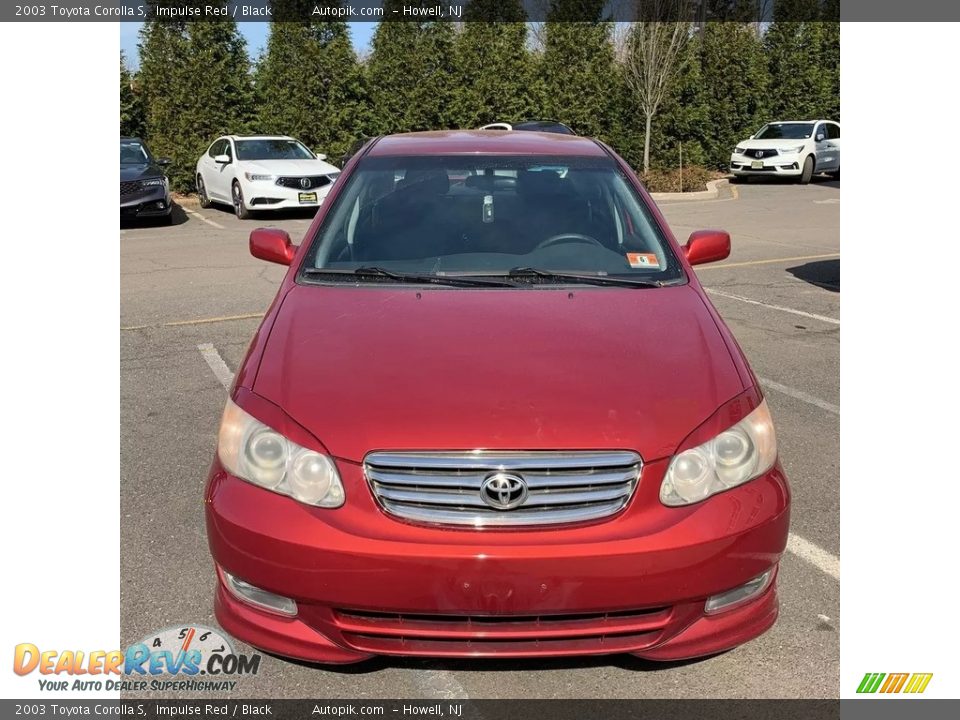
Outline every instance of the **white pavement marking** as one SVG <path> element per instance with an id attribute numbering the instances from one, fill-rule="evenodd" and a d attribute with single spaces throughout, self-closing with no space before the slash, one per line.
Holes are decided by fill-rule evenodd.
<path id="1" fill-rule="evenodd" d="M 413 680 L 418 689 L 428 697 L 438 699 L 469 699 L 469 695 L 451 672 L 442 670 L 421 670 L 414 672 Z"/>
<path id="2" fill-rule="evenodd" d="M 839 581 L 840 577 L 840 559 L 818 546 L 795 534 L 791 533 L 788 538 L 787 551 L 791 552 L 830 576 Z"/>
<path id="3" fill-rule="evenodd" d="M 186 213 L 199 219 L 207 224 L 219 229 L 226 229 L 223 225 L 209 219 L 203 215 L 195 211 L 185 208 L 183 208 Z"/>
<path id="4" fill-rule="evenodd" d="M 202 356 L 216 377 L 225 388 L 229 388 L 233 380 L 233 374 L 215 347 L 209 343 L 204 343 L 197 346 Z"/>
<path id="5" fill-rule="evenodd" d="M 746 303 L 765 307 L 771 309 L 813 319 L 831 324 L 840 325 L 839 319 L 772 304 L 765 303 L 760 301 L 710 288 L 704 288 L 710 294 L 740 301 Z"/>
<path id="6" fill-rule="evenodd" d="M 829 199 L 822 200 L 818 200 L 812 201 L 816 204 L 840 204 L 840 198 L 831 198 Z"/>
<path id="7" fill-rule="evenodd" d="M 841 411 L 839 406 L 822 400 L 803 391 L 786 386 L 769 379 L 758 376 L 758 379 L 764 386 L 777 391 L 781 393 L 817 407 L 839 416 Z"/>

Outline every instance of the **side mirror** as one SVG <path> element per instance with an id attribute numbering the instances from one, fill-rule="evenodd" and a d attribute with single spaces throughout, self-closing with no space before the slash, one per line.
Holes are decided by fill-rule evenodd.
<path id="1" fill-rule="evenodd" d="M 315 153 L 318 159 L 322 161 L 326 160 L 328 156 L 324 153 Z"/>
<path id="2" fill-rule="evenodd" d="M 171 164 L 172 162 L 173 161 L 169 158 L 160 158 L 156 160 L 156 164 L 162 166 L 167 166 Z"/>
<path id="3" fill-rule="evenodd" d="M 749 139 L 754 139 L 755 137 L 754 133 L 753 135 L 752 133 L 749 137 Z"/>
<path id="4" fill-rule="evenodd" d="M 815 139 L 817 143 L 818 142 L 822 142 L 825 138 L 826 137 L 822 134 L 817 134 Z"/>
<path id="5" fill-rule="evenodd" d="M 292 243 L 289 235 L 286 231 L 276 228 L 259 228 L 252 231 L 249 238 L 249 246 L 251 254 L 255 257 L 267 261 L 290 266 L 298 247 Z"/>
<path id="6" fill-rule="evenodd" d="M 692 265 L 704 264 L 725 259 L 729 256 L 731 248 L 731 241 L 728 233 L 721 230 L 700 230 L 692 233 L 683 249 L 687 260 Z"/>
<path id="7" fill-rule="evenodd" d="M 225 154 L 216 155 L 213 159 L 216 163 L 221 164 L 230 164 L 231 160 L 230 156 Z"/>

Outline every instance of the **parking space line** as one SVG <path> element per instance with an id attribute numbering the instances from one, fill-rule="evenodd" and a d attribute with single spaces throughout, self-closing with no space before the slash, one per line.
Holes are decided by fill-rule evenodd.
<path id="1" fill-rule="evenodd" d="M 229 388 L 233 380 L 233 374 L 215 347 L 209 343 L 204 343 L 197 346 L 202 356 L 218 380 L 225 388 Z"/>
<path id="2" fill-rule="evenodd" d="M 130 331 L 161 327 L 170 327 L 185 326 L 205 324 L 223 322 L 262 318 L 264 313 L 251 313 L 247 314 L 228 316 L 221 316 L 188 320 L 172 321 L 150 325 L 149 324 L 133 326 L 121 326 L 120 331 Z"/>
<path id="3" fill-rule="evenodd" d="M 772 380 L 758 376 L 757 378 L 763 386 L 777 391 L 785 395 L 817 407 L 839 416 L 841 411 L 839 406 L 822 400 L 803 391 L 783 385 Z"/>
<path id="4" fill-rule="evenodd" d="M 734 300 L 800 316 L 839 326 L 841 321 L 835 318 L 777 305 L 766 303 L 760 301 L 710 288 L 705 288 L 707 293 Z"/>
<path id="5" fill-rule="evenodd" d="M 840 577 L 840 559 L 813 543 L 797 535 L 790 533 L 788 539 L 787 550 L 814 566 L 821 571 L 839 581 Z"/>
<path id="6" fill-rule="evenodd" d="M 199 219 L 205 223 L 221 230 L 225 229 L 224 226 L 214 221 L 209 219 L 203 215 L 198 212 L 185 208 L 183 208 L 184 212 L 190 215 Z"/>
<path id="7" fill-rule="evenodd" d="M 711 270 L 762 265 L 822 259 L 840 258 L 840 253 L 830 253 L 824 254 L 776 258 L 760 260 L 721 264 L 719 265 L 706 265 L 696 269 L 697 275 L 704 270 Z"/>

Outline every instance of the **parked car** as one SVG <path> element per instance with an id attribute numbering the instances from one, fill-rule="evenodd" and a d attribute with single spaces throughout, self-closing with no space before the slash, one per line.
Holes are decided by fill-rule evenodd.
<path id="1" fill-rule="evenodd" d="M 241 136 L 231 135 L 218 138 L 198 160 L 196 167 L 196 183 L 201 207 L 208 207 L 214 202 L 231 205 L 239 219 L 247 219 L 252 211 L 287 209 L 293 207 L 316 207 L 322 203 L 340 172 L 338 168 L 326 162 L 326 155 L 314 153 L 298 140 L 287 136 Z"/>
<path id="2" fill-rule="evenodd" d="M 373 656 L 518 657 L 628 653 L 670 661 L 720 652 L 762 634 L 778 617 L 777 571 L 788 536 L 790 490 L 779 462 L 772 417 L 749 364 L 690 267 L 728 257 L 731 239 L 723 230 L 699 230 L 681 247 L 635 174 L 610 148 L 589 138 L 533 132 L 519 134 L 461 130 L 389 136 L 372 141 L 349 164 L 298 246 L 278 227 L 253 230 L 249 243 L 253 256 L 290 267 L 238 371 L 224 412 L 205 492 L 207 535 L 217 574 L 215 617 L 229 634 L 269 652 L 318 663 L 351 663 Z"/>
<path id="3" fill-rule="evenodd" d="M 571 135 L 575 135 L 574 131 L 566 125 L 557 121 L 551 120 L 530 120 L 517 123 L 497 122 L 488 124 L 481 127 L 482 130 L 503 130 L 548 132 Z"/>
<path id="4" fill-rule="evenodd" d="M 731 156 L 730 169 L 735 178 L 759 175 L 797 177 L 802 184 L 809 183 L 814 173 L 827 173 L 839 179 L 840 169 L 840 124 L 829 120 L 769 122 L 748 139 L 738 143 Z"/>
<path id="5" fill-rule="evenodd" d="M 171 162 L 167 158 L 155 159 L 142 139 L 133 137 L 120 137 L 120 217 L 159 218 L 169 224 L 172 220 L 172 204 L 169 192 L 169 182 L 164 169 Z"/>

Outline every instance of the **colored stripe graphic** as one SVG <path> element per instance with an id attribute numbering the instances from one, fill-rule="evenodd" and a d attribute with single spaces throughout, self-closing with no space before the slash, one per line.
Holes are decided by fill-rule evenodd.
<path id="1" fill-rule="evenodd" d="M 932 678 L 933 673 L 892 673 L 888 675 L 883 673 L 866 673 L 855 692 L 863 694 L 870 694 L 878 692 L 886 694 L 906 693 L 915 694 L 923 693 Z"/>
<path id="2" fill-rule="evenodd" d="M 887 678 L 880 690 L 881 693 L 899 693 L 904 684 L 905 684 L 910 673 L 891 673 Z"/>
<path id="3" fill-rule="evenodd" d="M 923 693 L 932 678 L 932 673 L 915 673 L 912 676 L 904 691 L 906 693 Z"/>

